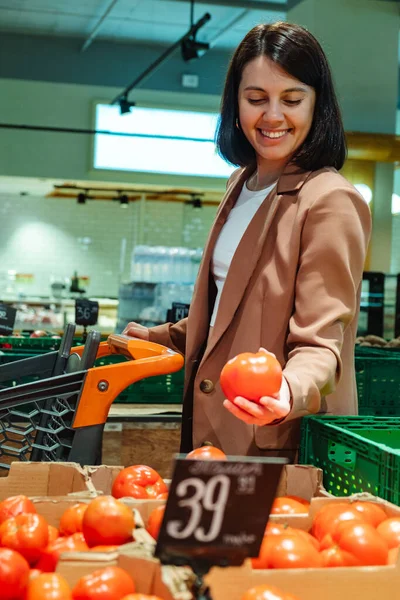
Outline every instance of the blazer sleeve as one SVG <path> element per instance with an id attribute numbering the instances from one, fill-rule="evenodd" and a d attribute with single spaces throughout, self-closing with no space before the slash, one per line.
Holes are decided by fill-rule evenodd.
<path id="1" fill-rule="evenodd" d="M 283 371 L 291 392 L 292 410 L 284 421 L 319 412 L 321 403 L 321 397 L 333 392 L 341 374 L 341 350 L 345 330 L 354 318 L 358 310 L 359 292 L 371 228 L 371 217 L 369 207 L 355 189 L 343 187 L 320 196 L 310 207 L 303 226 L 299 264 L 295 288 L 295 307 L 289 324 L 288 345 L 289 349 L 288 360 Z"/>
<path id="2" fill-rule="evenodd" d="M 149 328 L 149 341 L 163 345 L 183 355 L 185 354 L 187 319 L 187 317 L 174 324 L 172 323 L 165 323 L 161 325 Z"/>

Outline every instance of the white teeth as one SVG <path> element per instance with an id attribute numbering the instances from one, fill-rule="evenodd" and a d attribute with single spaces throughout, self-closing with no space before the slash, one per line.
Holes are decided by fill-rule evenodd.
<path id="1" fill-rule="evenodd" d="M 263 130 L 261 130 L 261 133 L 265 136 L 269 138 L 278 138 L 282 137 L 286 134 L 288 130 L 276 132 L 272 132 Z"/>

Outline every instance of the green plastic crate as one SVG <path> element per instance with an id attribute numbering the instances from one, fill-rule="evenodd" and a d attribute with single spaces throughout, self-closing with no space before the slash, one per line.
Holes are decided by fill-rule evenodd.
<path id="1" fill-rule="evenodd" d="M 356 355 L 355 360 L 356 381 L 357 385 L 359 412 L 360 415 L 379 416 L 400 416 L 400 353 L 396 351 L 392 354 L 388 350 L 386 354 Z"/>
<path id="2" fill-rule="evenodd" d="M 366 417 L 356 416 L 352 417 L 334 416 L 306 416 L 302 420 L 302 432 L 299 459 L 299 463 L 313 465 L 323 470 L 324 485 L 328 492 L 336 496 L 345 496 L 360 492 L 367 492 L 400 505 L 400 418 L 392 417 Z"/>

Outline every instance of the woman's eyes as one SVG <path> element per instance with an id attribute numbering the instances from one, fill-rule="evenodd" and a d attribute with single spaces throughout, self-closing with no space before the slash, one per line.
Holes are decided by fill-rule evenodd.
<path id="1" fill-rule="evenodd" d="M 288 99 L 284 99 L 283 101 L 286 105 L 290 106 L 294 106 L 299 105 L 302 101 L 302 99 L 292 100 Z M 249 98 L 248 101 L 250 104 L 257 105 L 266 102 L 266 100 L 262 98 L 258 99 L 255 99 Z"/>

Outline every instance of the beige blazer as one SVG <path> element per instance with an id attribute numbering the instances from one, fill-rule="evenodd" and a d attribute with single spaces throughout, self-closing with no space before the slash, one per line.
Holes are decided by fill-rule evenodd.
<path id="1" fill-rule="evenodd" d="M 356 189 L 333 168 L 325 168 L 315 172 L 305 172 L 289 164 L 277 184 L 260 207 L 244 234 L 233 258 L 223 290 L 215 324 L 208 340 L 209 322 L 216 291 L 210 268 L 215 243 L 250 171 L 239 168 L 231 177 L 205 246 L 188 318 L 174 324 L 166 324 L 150 329 L 150 339 L 185 354 L 185 382 L 182 433 L 182 452 L 208 441 L 232 455 L 258 455 L 281 454 L 293 457 L 298 447 L 301 417 L 314 413 L 357 414 L 357 400 L 354 365 L 354 351 L 363 268 L 371 229 L 370 209 Z M 259 427 L 245 424 L 227 411 L 222 404 L 224 399 L 219 382 L 220 373 L 227 360 L 242 352 L 255 352 L 262 346 L 274 353 L 280 362 L 291 391 L 293 407 L 287 418 L 278 425 Z"/>

